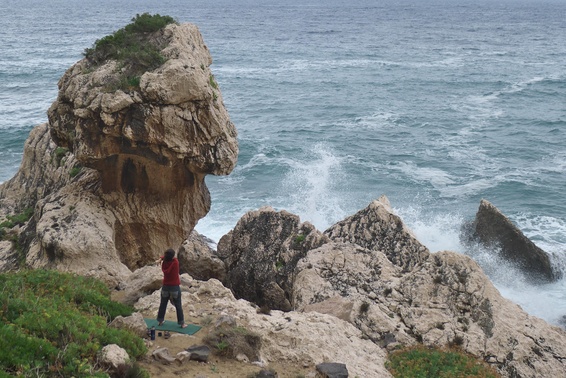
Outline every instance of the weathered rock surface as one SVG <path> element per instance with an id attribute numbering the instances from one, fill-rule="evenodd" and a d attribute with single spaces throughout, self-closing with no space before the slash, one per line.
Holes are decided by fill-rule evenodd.
<path id="1" fill-rule="evenodd" d="M 363 338 L 362 332 L 349 323 L 329 315 L 316 313 L 285 312 L 273 310 L 270 315 L 258 313 L 257 308 L 254 304 L 242 299 L 237 300 L 230 290 L 226 288 L 216 278 L 205 281 L 192 280 L 188 288 L 182 290 L 185 317 L 222 317 L 235 319 L 237 325 L 261 336 L 260 365 L 266 367 L 272 362 L 285 363 L 304 366 L 311 366 L 314 371 L 316 364 L 330 361 L 345 364 L 352 377 L 391 377 L 390 373 L 384 368 L 387 352 L 369 340 Z M 159 290 L 151 296 L 156 299 L 140 298 L 135 307 L 140 311 L 156 314 L 159 304 Z"/>
<path id="2" fill-rule="evenodd" d="M 111 344 L 105 346 L 101 349 L 98 361 L 100 365 L 112 370 L 116 370 L 119 366 L 129 363 L 130 358 L 126 350 L 115 344 Z"/>
<path id="3" fill-rule="evenodd" d="M 505 377 L 561 376 L 566 370 L 566 332 L 524 312 L 519 306 L 503 298 L 477 264 L 468 256 L 448 251 L 431 254 L 412 235 L 399 218 L 393 215 L 383 199 L 349 218 L 328 230 L 327 234 L 336 241 L 325 240 L 318 246 L 302 253 L 284 286 L 292 289 L 289 302 L 295 310 L 323 312 L 348 320 L 368 339 L 376 345 L 391 349 L 400 344 L 407 345 L 418 343 L 437 346 L 458 345 L 468 352 L 495 365 Z M 267 267 L 277 265 L 277 253 L 263 253 L 281 245 L 277 241 L 288 240 L 289 228 L 281 226 L 293 215 L 275 216 L 276 212 L 263 210 L 246 214 L 241 220 L 242 224 L 259 226 L 234 229 L 227 238 L 247 241 L 239 251 L 239 261 L 254 260 Z M 252 276 L 255 287 L 270 284 L 274 281 L 269 274 Z M 258 237 L 262 242 L 250 243 Z M 337 361 L 328 358 L 323 361 Z"/>
<path id="4" fill-rule="evenodd" d="M 327 229 L 324 233 L 334 241 L 354 243 L 371 250 L 383 251 L 391 262 L 400 267 L 405 271 L 409 271 L 419 263 L 425 261 L 429 255 L 428 249 L 417 240 L 409 229 L 405 226 L 400 217 L 393 213 L 388 199 L 383 195 L 364 209 Z"/>
<path id="5" fill-rule="evenodd" d="M 221 94 L 209 68 L 212 61 L 196 25 L 168 25 L 152 37 L 164 46 L 161 53 L 168 59 L 162 66 L 141 76 L 139 89 L 113 90 L 109 84 L 119 81 L 120 71 L 116 62 L 110 60 L 97 68 L 85 58 L 69 69 L 60 80 L 58 97 L 49 110 L 49 133 L 46 124 L 33 130 L 27 143 L 21 168 L 14 178 L 0 186 L 0 213 L 4 216 L 33 205 L 35 211 L 30 232 L 33 236 L 23 248 L 27 266 L 34 268 L 44 267 L 96 276 L 115 286 L 132 270 L 150 263 L 166 249 L 180 245 L 210 208 L 210 196 L 203 180 L 206 174 L 228 174 L 235 165 L 238 150 L 235 129 L 223 105 Z M 13 264 L 5 263 L 5 269 L 13 268 Z"/>
<path id="6" fill-rule="evenodd" d="M 292 306 L 289 300 L 292 290 L 294 278 L 294 269 L 298 260 L 305 256 L 307 251 L 328 242 L 328 238 L 323 235 L 308 222 L 301 223 L 299 217 L 284 211 L 276 212 L 272 207 L 265 207 L 256 211 L 252 211 L 244 215 L 230 233 L 222 237 L 218 245 L 218 255 L 224 262 L 227 268 L 226 286 L 232 289 L 236 297 L 246 299 L 262 306 L 285 311 L 291 310 Z"/>
<path id="7" fill-rule="evenodd" d="M 197 280 L 206 280 L 211 278 L 215 278 L 223 282 L 226 275 L 226 269 L 223 261 L 218 257 L 216 252 L 210 245 L 212 241 L 201 235 L 194 229 L 187 239 L 183 243 L 179 249 L 178 253 L 178 257 L 181 273 L 187 273 Z"/>
<path id="8" fill-rule="evenodd" d="M 110 327 L 120 329 L 126 329 L 131 331 L 135 334 L 142 338 L 147 337 L 147 325 L 144 320 L 143 315 L 137 312 L 131 315 L 126 317 L 118 316 L 110 323 L 107 325 Z"/>
<path id="9" fill-rule="evenodd" d="M 554 281 L 560 277 L 560 273 L 553 269 L 549 255 L 535 244 L 522 233 L 520 229 L 511 222 L 503 213 L 487 200 L 481 200 L 479 208 L 474 221 L 470 226 L 470 230 L 466 230 L 474 240 L 479 240 L 484 246 L 492 248 L 496 247 L 500 248 L 500 253 L 502 257 L 511 262 L 526 274 L 530 278 L 545 282 Z"/>

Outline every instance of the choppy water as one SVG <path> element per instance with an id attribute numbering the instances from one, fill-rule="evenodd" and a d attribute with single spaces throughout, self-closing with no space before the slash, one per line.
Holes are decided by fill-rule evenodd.
<path id="1" fill-rule="evenodd" d="M 555 323 L 566 313 L 566 281 L 534 287 L 487 252 L 467 251 L 458 238 L 461 223 L 475 216 L 481 197 L 493 202 L 531 238 L 552 255 L 556 267 L 566 266 L 566 206 L 563 200 L 566 183 L 566 0 L 447 1 L 297 1 L 252 0 L 232 1 L 157 1 L 1 0 L 0 11 L 0 182 L 8 179 L 18 170 L 25 138 L 33 126 L 46 120 L 46 110 L 56 97 L 58 79 L 94 41 L 126 25 L 137 12 L 162 13 L 198 25 L 215 60 L 212 68 L 223 93 L 225 104 L 239 132 L 241 154 L 235 171 L 228 177 L 206 177 L 213 201 L 211 213 L 196 226 L 200 232 L 218 241 L 246 211 L 265 205 L 294 212 L 322 229 L 366 206 L 382 194 L 386 194 L 397 212 L 432 251 L 447 249 L 468 253 L 478 261 L 504 295 L 522 305 L 529 312 Z"/>

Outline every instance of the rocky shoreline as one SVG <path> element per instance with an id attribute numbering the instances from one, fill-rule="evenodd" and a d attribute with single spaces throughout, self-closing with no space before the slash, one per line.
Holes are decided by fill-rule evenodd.
<path id="1" fill-rule="evenodd" d="M 566 377 L 566 331 L 526 313 L 517 305 L 503 298 L 473 259 L 453 251 L 432 253 L 420 243 L 394 212 L 385 196 L 322 232 L 288 212 L 267 207 L 246 213 L 213 251 L 204 237 L 193 231 L 195 223 L 207 214 L 211 200 L 203 178 L 208 174 L 229 174 L 236 163 L 238 149 L 235 129 L 222 102 L 221 93 L 209 68 L 212 60 L 196 26 L 171 24 L 151 37 L 161 42 L 166 63 L 140 77 L 139 87 L 109 91 L 108 86 L 121 72 L 114 60 L 95 67 L 86 57 L 69 69 L 59 82 L 59 96 L 49 110 L 49 123 L 34 127 L 26 143 L 22 164 L 16 176 L 0 186 L 0 223 L 31 208 L 31 218 L 5 228 L 0 246 L 0 273 L 21 269 L 52 269 L 96 277 L 117 291 L 115 296 L 148 316 L 155 312 L 162 273 L 150 263 L 168 247 L 177 248 L 183 276 L 183 301 L 190 317 L 225 316 L 259 335 L 262 341 L 257 355 L 246 358 L 265 367 L 283 362 L 311 368 L 326 361 L 345 364 L 352 377 L 390 377 L 385 367 L 388 352 L 406 345 L 456 346 L 495 367 L 505 377 Z M 503 254 L 533 274 L 534 279 L 552 281 L 559 277 L 546 253 L 527 240 L 490 202 L 482 201 L 478 216 L 467 233 L 484 244 L 501 243 Z"/>

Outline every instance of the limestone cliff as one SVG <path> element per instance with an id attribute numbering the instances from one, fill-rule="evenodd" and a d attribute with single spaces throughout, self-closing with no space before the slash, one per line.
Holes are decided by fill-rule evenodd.
<path id="1" fill-rule="evenodd" d="M 168 247 L 177 248 L 189 235 L 197 221 L 210 210 L 210 196 L 203 179 L 207 174 L 228 175 L 235 165 L 238 151 L 235 129 L 223 104 L 221 93 L 209 67 L 213 60 L 196 26 L 171 24 L 148 36 L 148 43 L 158 43 L 165 61 L 160 67 L 142 74 L 138 85 L 119 86 L 123 69 L 120 63 L 113 60 L 95 63 L 86 57 L 69 69 L 60 80 L 58 97 L 48 111 L 50 139 L 43 125 L 32 132 L 20 171 L 14 178 L 0 187 L 0 202 L 4 212 L 9 213 L 28 206 L 35 206 L 33 238 L 25 247 L 27 264 L 33 267 L 47 266 L 84 273 L 89 272 L 114 283 L 116 275 L 151 262 Z M 61 170 L 61 159 L 67 166 Z"/>

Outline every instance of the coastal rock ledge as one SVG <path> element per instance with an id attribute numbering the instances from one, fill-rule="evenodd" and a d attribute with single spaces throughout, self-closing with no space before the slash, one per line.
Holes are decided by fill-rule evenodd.
<path id="1" fill-rule="evenodd" d="M 196 224 L 210 209 L 210 196 L 203 179 L 207 174 L 226 175 L 235 167 L 238 151 L 236 131 L 223 104 L 222 95 L 209 68 L 212 59 L 197 27 L 190 24 L 171 24 L 147 37 L 152 41 L 158 41 L 165 62 L 159 67 L 140 76 L 138 86 L 116 89 L 122 74 L 120 64 L 112 59 L 96 65 L 86 57 L 68 69 L 60 80 L 58 97 L 48 111 L 49 123 L 33 130 L 26 144 L 22 165 L 16 176 L 0 186 L 0 214 L 11 215 L 33 207 L 33 220 L 26 225 L 27 232 L 21 233 L 16 248 L 4 246 L 0 269 L 7 270 L 24 260 L 26 266 L 34 268 L 46 267 L 96 276 L 113 285 L 118 283 L 123 275 L 156 259 L 166 248 L 179 246 L 188 236 Z"/>

